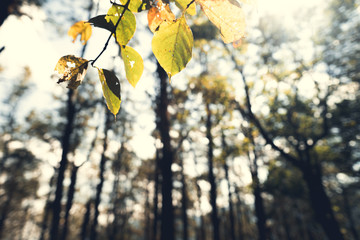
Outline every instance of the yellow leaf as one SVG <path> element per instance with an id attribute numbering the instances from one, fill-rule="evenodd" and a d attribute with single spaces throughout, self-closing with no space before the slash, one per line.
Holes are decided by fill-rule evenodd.
<path id="1" fill-rule="evenodd" d="M 113 72 L 103 69 L 98 68 L 98 70 L 100 81 L 102 86 L 103 94 L 104 98 L 105 98 L 108 109 L 112 112 L 115 117 L 118 112 L 120 108 L 121 101 L 120 86 L 120 82 Z"/>
<path id="2" fill-rule="evenodd" d="M 225 43 L 235 42 L 245 36 L 245 19 L 243 11 L 240 6 L 236 1 L 231 2 L 228 0 L 195 0 L 201 7 L 205 14 L 209 19 L 220 31 L 222 38 Z"/>
<path id="3" fill-rule="evenodd" d="M 138 12 L 142 11 L 143 5 L 144 4 L 142 0 L 120 0 L 120 2 L 124 5 L 128 2 L 126 1 L 130 1 L 128 8 L 130 11 L 135 13 Z"/>
<path id="4" fill-rule="evenodd" d="M 196 13 L 196 6 L 194 2 L 188 7 L 188 3 L 189 5 L 192 0 L 175 0 L 175 3 L 180 9 L 185 10 L 186 8 L 186 12 L 191 15 L 194 16 Z"/>
<path id="5" fill-rule="evenodd" d="M 159 30 L 155 32 L 152 42 L 152 49 L 155 56 L 163 68 L 167 73 L 170 78 L 183 69 L 190 60 L 192 56 L 193 38 L 192 32 L 186 22 L 184 15 L 175 21 L 165 21 L 160 25 Z"/>
<path id="6" fill-rule="evenodd" d="M 126 46 L 122 46 L 121 51 L 121 55 L 124 63 L 126 74 L 127 79 L 131 85 L 135 88 L 136 85 L 140 79 L 142 75 L 144 67 L 143 62 L 143 60 L 140 54 L 135 50 L 132 47 L 124 45 Z"/>
<path id="7" fill-rule="evenodd" d="M 73 38 L 73 41 L 74 43 L 78 35 L 81 35 L 81 39 L 80 39 L 83 45 L 85 45 L 88 40 L 90 39 L 92 32 L 91 24 L 87 22 L 83 21 L 79 21 L 71 26 L 68 32 L 68 35 Z"/>
<path id="8" fill-rule="evenodd" d="M 116 5 L 112 5 L 108 11 L 108 12 L 105 18 L 106 21 L 109 22 L 111 21 L 114 25 L 115 26 L 121 15 L 121 19 L 120 22 L 117 27 L 115 33 L 116 37 L 116 41 L 121 45 L 126 45 L 134 35 L 136 27 L 136 20 L 134 14 L 130 11 L 121 6 Z"/>
<path id="9" fill-rule="evenodd" d="M 87 69 L 88 65 L 88 60 L 78 57 L 76 57 L 72 55 L 66 55 L 68 56 L 63 56 L 58 62 L 56 65 L 55 70 L 56 71 L 61 75 L 58 81 L 58 83 L 65 82 L 63 81 L 68 81 L 68 83 L 67 87 L 73 89 L 75 89 L 80 85 L 86 74 Z"/>

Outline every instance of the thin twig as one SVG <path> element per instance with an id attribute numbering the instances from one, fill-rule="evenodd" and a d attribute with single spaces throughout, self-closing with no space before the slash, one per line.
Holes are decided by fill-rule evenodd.
<path id="1" fill-rule="evenodd" d="M 91 62 L 91 66 L 95 67 L 94 66 L 94 64 L 98 59 L 105 51 L 106 50 L 110 40 L 113 34 L 115 34 L 115 40 L 116 38 L 116 30 L 121 20 L 124 15 L 126 10 L 128 10 L 128 5 L 129 7 L 130 0 L 128 0 L 124 6 L 123 6 L 124 8 L 117 22 L 114 27 L 113 31 L 110 34 L 104 46 L 104 47 L 97 57 L 93 60 L 88 61 Z M 109 1 L 114 5 L 115 5 L 115 2 L 113 2 Z"/>

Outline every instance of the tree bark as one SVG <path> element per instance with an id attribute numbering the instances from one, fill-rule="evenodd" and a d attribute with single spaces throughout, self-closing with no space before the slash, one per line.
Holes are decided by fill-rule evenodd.
<path id="1" fill-rule="evenodd" d="M 89 239 L 87 237 L 89 222 L 90 222 L 91 210 L 92 200 L 89 200 L 86 205 L 86 212 L 85 212 L 83 220 L 81 229 L 80 238 L 81 240 L 85 240 Z"/>
<path id="2" fill-rule="evenodd" d="M 168 79 L 166 73 L 160 65 L 161 64 L 157 63 L 157 71 L 160 82 L 160 94 L 157 100 L 157 114 L 158 118 L 157 123 L 157 129 L 159 130 L 163 146 L 162 151 L 162 155 L 160 159 L 160 167 L 162 179 L 162 200 L 161 223 L 161 240 L 174 240 L 174 216 L 172 200 L 172 191 L 173 187 L 172 178 L 172 173 L 171 166 L 174 160 L 174 156 L 173 151 L 171 146 L 170 127 L 170 122 L 168 112 L 169 98 L 168 100 L 167 83 Z"/>
<path id="3" fill-rule="evenodd" d="M 105 155 L 108 145 L 107 140 L 108 142 L 108 132 L 110 128 L 111 123 L 110 116 L 110 112 L 106 110 L 105 119 L 104 134 L 103 147 L 103 151 L 101 156 L 100 167 L 99 178 L 100 180 L 96 188 L 96 193 L 94 205 L 94 210 L 95 208 L 93 222 L 91 227 L 91 231 L 90 240 L 96 240 L 97 238 L 97 230 L 99 211 L 99 207 L 101 199 L 101 195 L 103 186 L 105 180 L 104 176 L 105 170 L 105 164 L 107 160 L 107 158 Z"/>
<path id="4" fill-rule="evenodd" d="M 354 221 L 351 209 L 351 207 L 348 196 L 348 188 L 347 190 L 344 186 L 342 189 L 342 193 L 344 204 L 344 209 L 348 219 L 349 223 L 350 226 L 349 226 L 353 236 L 354 240 L 359 240 L 359 236 L 358 234 L 355 225 L 356 227 L 355 221 Z"/>
<path id="5" fill-rule="evenodd" d="M 70 149 L 70 137 L 73 130 L 73 125 L 76 113 L 75 107 L 73 99 L 75 95 L 73 90 L 69 89 L 68 93 L 67 108 L 67 121 L 61 143 L 62 143 L 62 155 L 59 168 L 58 169 L 55 197 L 53 204 L 52 213 L 52 220 L 50 234 L 50 240 L 57 240 L 59 237 L 59 225 L 61 209 L 61 202 L 63 195 L 63 186 L 64 176 L 67 166 L 68 162 L 67 155 Z"/>
<path id="6" fill-rule="evenodd" d="M 244 239 L 243 223 L 242 219 L 243 213 L 241 209 L 241 206 L 242 204 L 239 191 L 235 191 L 236 199 L 237 199 L 236 208 L 238 222 L 238 226 L 239 240 L 244 240 L 245 238 Z"/>
<path id="7" fill-rule="evenodd" d="M 231 183 L 230 185 L 228 170 L 228 166 L 226 162 L 226 159 L 223 159 L 224 163 L 223 166 L 225 173 L 225 177 L 228 184 L 228 197 L 229 211 L 230 229 L 230 235 L 232 240 L 236 240 L 235 231 L 235 227 L 234 210 L 232 200 Z"/>
<path id="8" fill-rule="evenodd" d="M 187 191 L 185 179 L 184 170 L 183 159 L 180 160 L 181 166 L 181 174 L 182 192 L 182 208 L 181 206 L 182 212 L 183 230 L 183 240 L 188 240 L 188 228 L 187 209 Z"/>
<path id="9" fill-rule="evenodd" d="M 73 164 L 71 175 L 71 180 L 67 195 L 67 200 L 65 213 L 64 222 L 61 240 L 66 240 L 67 235 L 68 231 L 68 225 L 71 207 L 72 207 L 75 190 L 75 187 L 77 179 L 77 174 L 79 167 Z"/>
<path id="10" fill-rule="evenodd" d="M 153 227 L 151 240 L 155 240 L 157 239 L 158 221 L 158 204 L 159 186 L 159 151 L 157 148 L 156 153 L 155 163 L 154 182 L 154 189 L 153 208 Z"/>
<path id="11" fill-rule="evenodd" d="M 312 208 L 314 212 L 316 220 L 319 222 L 323 229 L 329 240 L 343 240 L 344 238 L 340 230 L 338 223 L 335 218 L 331 205 L 330 200 L 327 195 L 325 191 L 324 187 L 322 183 L 322 176 L 320 167 L 318 164 L 314 166 L 308 164 L 302 169 L 303 176 L 309 191 L 309 196 Z"/>
<path id="12" fill-rule="evenodd" d="M 218 211 L 216 203 L 217 196 L 216 189 L 216 185 L 215 178 L 213 170 L 213 145 L 214 145 L 213 141 L 213 137 L 211 133 L 212 125 L 212 114 L 210 108 L 210 104 L 206 102 L 206 112 L 207 116 L 206 123 L 206 136 L 208 140 L 208 166 L 209 170 L 208 177 L 210 185 L 210 204 L 212 208 L 211 218 L 213 227 L 213 240 L 220 240 L 219 224 Z"/>

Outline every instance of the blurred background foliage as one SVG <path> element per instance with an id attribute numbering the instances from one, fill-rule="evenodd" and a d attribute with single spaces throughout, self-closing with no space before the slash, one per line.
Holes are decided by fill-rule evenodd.
<path id="1" fill-rule="evenodd" d="M 123 98 L 121 109 L 115 121 L 106 108 L 95 73 L 89 73 L 77 92 L 58 85 L 50 76 L 39 78 L 38 69 L 20 63 L 16 71 L 8 63 L 17 54 L 9 41 L 0 41 L 0 73 L 1 95 L 0 130 L 0 239 L 135 239 L 153 240 L 190 239 L 271 240 L 360 239 L 360 165 L 359 56 L 360 8 L 358 0 L 334 1 L 320 1 L 316 7 L 297 9 L 290 18 L 270 13 L 263 14 L 254 9 L 247 11 L 248 33 L 238 48 L 223 44 L 216 28 L 204 20 L 202 13 L 188 19 L 195 38 L 193 58 L 184 72 L 173 78 L 170 86 L 166 76 L 146 47 L 151 40 L 151 33 L 146 27 L 146 14 L 138 14 L 137 18 L 145 25 L 139 27 L 130 45 L 142 50 L 146 72 L 135 90 L 126 83 L 117 46 L 112 46 L 111 61 L 101 63 L 111 68 L 121 77 Z M 15 1 L 5 0 L 0 3 L 0 36 L 11 35 L 11 24 L 26 22 L 35 25 L 41 23 L 46 32 L 41 39 L 58 48 L 59 41 L 68 52 L 66 30 L 75 20 L 83 20 L 102 12 L 108 5 L 99 1 Z M 81 56 L 91 53 L 91 48 L 102 49 L 101 40 L 93 39 L 86 46 L 74 45 Z M 29 38 L 24 46 L 37 46 Z M 45 17 L 37 18 L 39 10 Z M 33 56 L 34 62 L 41 59 Z"/>

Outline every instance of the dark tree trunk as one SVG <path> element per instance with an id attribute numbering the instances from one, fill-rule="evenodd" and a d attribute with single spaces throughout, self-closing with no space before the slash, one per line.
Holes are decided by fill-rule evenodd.
<path id="1" fill-rule="evenodd" d="M 158 221 L 158 204 L 159 186 L 159 151 L 157 148 L 156 153 L 155 165 L 154 180 L 154 189 L 153 208 L 153 228 L 151 240 L 155 240 L 157 239 Z"/>
<path id="2" fill-rule="evenodd" d="M 119 191 L 120 171 L 120 164 L 116 164 L 118 165 L 115 169 L 115 177 L 113 185 L 113 192 L 112 196 L 113 202 L 112 215 L 113 213 L 114 217 L 112 224 L 109 225 L 109 240 L 116 239 L 116 237 L 120 229 L 119 228 Z"/>
<path id="3" fill-rule="evenodd" d="M 230 234 L 231 240 L 236 240 L 235 229 L 234 209 L 233 208 L 232 197 L 231 184 L 229 178 L 229 171 L 227 163 L 226 158 L 228 154 L 228 147 L 225 139 L 225 135 L 223 131 L 222 132 L 222 150 L 224 154 L 223 153 L 222 159 L 223 163 L 223 167 L 225 174 L 225 178 L 227 182 L 228 192 L 229 215 L 230 225 Z M 227 229 L 226 226 L 225 229 Z"/>
<path id="4" fill-rule="evenodd" d="M 50 190 L 47 196 L 47 198 L 43 215 L 43 219 L 41 225 L 41 232 L 39 240 L 44 240 L 45 238 L 46 231 L 48 226 L 48 223 L 50 212 L 52 208 L 52 203 L 50 199 L 53 191 L 51 190 L 53 187 L 54 182 L 55 178 L 53 175 L 50 180 L 49 186 L 50 184 Z"/>
<path id="5" fill-rule="evenodd" d="M 96 193 L 94 205 L 94 216 L 91 228 L 90 240 L 96 240 L 97 238 L 97 227 L 98 225 L 99 207 L 101 199 L 101 195 L 103 186 L 105 180 L 104 176 L 105 170 L 105 164 L 107 160 L 107 158 L 105 155 L 108 145 L 107 140 L 108 142 L 108 133 L 111 124 L 110 113 L 106 108 L 105 110 L 106 112 L 105 117 L 104 136 L 103 145 L 103 149 L 101 157 L 100 166 L 99 178 L 100 180 L 96 188 Z"/>
<path id="6" fill-rule="evenodd" d="M 351 207 L 348 196 L 348 191 L 345 187 L 342 189 L 342 193 L 344 204 L 344 209 L 349 222 L 349 226 L 354 239 L 355 240 L 359 240 L 359 236 L 356 230 L 356 226 L 355 222 L 353 218 Z"/>
<path id="7" fill-rule="evenodd" d="M 64 223 L 61 240 L 65 240 L 67 236 L 68 228 L 68 224 L 70 213 L 71 207 L 72 207 L 75 190 L 75 187 L 77 179 L 77 174 L 79 167 L 74 165 L 73 164 L 71 175 L 71 180 L 68 191 L 67 196 L 66 210 L 65 211 Z"/>
<path id="8" fill-rule="evenodd" d="M 188 228 L 187 209 L 187 192 L 185 179 L 184 170 L 183 159 L 180 160 L 181 166 L 181 174 L 182 192 L 182 206 L 181 208 L 182 212 L 183 230 L 183 240 L 188 240 Z"/>
<path id="9" fill-rule="evenodd" d="M 225 177 L 228 184 L 228 196 L 229 212 L 230 228 L 230 232 L 231 240 L 236 240 L 235 229 L 235 225 L 234 212 L 232 200 L 231 183 L 230 185 L 228 170 L 228 166 L 225 159 L 223 159 L 224 163 L 223 166 L 225 173 Z"/>
<path id="10" fill-rule="evenodd" d="M 10 191 L 10 193 L 7 193 L 7 199 L 3 205 L 1 212 L 0 219 L 0 239 L 2 239 L 3 231 L 4 233 L 5 222 L 7 218 L 10 211 L 10 206 L 12 201 L 13 191 Z"/>
<path id="11" fill-rule="evenodd" d="M 304 179 L 307 185 L 309 192 L 309 196 L 312 208 L 314 212 L 316 219 L 322 227 L 329 240 L 342 240 L 344 239 L 339 227 L 338 223 L 335 218 L 331 205 L 330 200 L 327 195 L 325 191 L 324 187 L 322 183 L 322 176 L 320 167 L 318 164 L 314 165 L 310 165 L 310 162 L 311 161 L 307 161 L 309 164 L 305 164 L 307 165 L 301 169 L 303 174 Z"/>
<path id="12" fill-rule="evenodd" d="M 253 137 L 253 133 L 251 128 L 247 129 L 244 129 L 244 132 L 250 140 L 253 146 L 253 159 L 251 159 L 250 154 L 248 151 L 248 156 L 250 168 L 250 170 L 252 178 L 253 192 L 255 200 L 255 210 L 257 221 L 258 234 L 259 240 L 264 240 L 268 239 L 267 229 L 266 224 L 266 216 L 262 195 L 262 190 L 260 184 L 260 182 L 258 176 L 258 163 L 257 165 L 258 157 L 258 153 L 256 149 L 256 145 Z"/>
<path id="13" fill-rule="evenodd" d="M 70 149 L 70 137 L 73 130 L 73 125 L 76 113 L 74 104 L 73 99 L 75 95 L 73 90 L 69 89 L 68 93 L 67 108 L 67 121 L 61 143 L 62 143 L 62 155 L 59 168 L 58 169 L 56 188 L 55 197 L 53 204 L 52 215 L 52 220 L 50 234 L 50 240 L 57 240 L 59 237 L 59 225 L 61 209 L 61 202 L 63 195 L 63 186 L 64 176 L 68 162 L 67 155 Z"/>
<path id="14" fill-rule="evenodd" d="M 199 234 L 198 240 L 206 240 L 206 233 L 205 228 L 204 217 L 201 211 L 200 215 L 200 219 Z M 201 189 L 199 185 L 196 180 L 195 184 L 196 186 L 197 195 L 197 199 L 200 206 L 201 200 Z M 199 209 L 200 211 L 202 210 L 200 209 Z M 195 164 L 196 166 L 196 163 Z"/>
<path id="15" fill-rule="evenodd" d="M 161 240 L 174 240 L 174 216 L 172 200 L 172 190 L 173 186 L 172 179 L 172 173 L 171 166 L 173 162 L 174 158 L 173 150 L 171 146 L 170 129 L 170 122 L 168 113 L 168 109 L 169 102 L 167 88 L 168 80 L 166 72 L 162 68 L 158 62 L 157 71 L 160 82 L 160 94 L 157 100 L 157 129 L 159 130 L 163 146 L 162 150 L 162 154 L 160 160 L 160 167 L 162 179 L 162 200 L 161 223 Z"/>
<path id="16" fill-rule="evenodd" d="M 145 225 L 144 236 L 144 240 L 151 240 L 151 233 L 150 228 L 151 224 L 150 209 L 150 201 L 149 196 L 150 194 L 148 189 L 146 186 L 146 193 L 145 198 L 146 196 L 144 215 L 145 213 Z"/>
<path id="17" fill-rule="evenodd" d="M 89 200 L 86 205 L 86 212 L 85 212 L 83 220 L 81 229 L 80 238 L 82 240 L 87 240 L 88 231 L 88 227 L 90 222 L 91 212 L 91 208 L 92 202 L 93 201 Z"/>
<path id="18" fill-rule="evenodd" d="M 250 163 L 251 174 L 252 178 L 253 192 L 255 200 L 255 212 L 257 220 L 258 236 L 259 240 L 265 240 L 267 239 L 266 218 L 264 206 L 263 199 L 261 195 L 262 192 L 258 176 L 257 155 L 254 149 L 254 157 L 253 162 L 250 157 L 251 156 L 248 156 Z"/>
<path id="19" fill-rule="evenodd" d="M 265 240 L 267 239 L 266 234 L 266 218 L 264 208 L 263 199 L 261 195 L 261 190 L 259 186 L 254 186 L 253 195 L 254 193 L 255 201 L 255 211 L 257 219 L 257 226 L 259 234 L 259 240 Z"/>
<path id="20" fill-rule="evenodd" d="M 242 204 L 239 191 L 235 191 L 236 199 L 237 199 L 236 208 L 237 215 L 238 225 L 239 240 L 244 240 L 243 223 L 242 218 L 243 214 L 241 208 Z"/>
<path id="21" fill-rule="evenodd" d="M 215 178 L 213 170 L 213 143 L 213 137 L 211 133 L 212 125 L 212 114 L 210 108 L 210 104 L 206 102 L 206 111 L 207 115 L 206 124 L 206 136 L 209 142 L 208 143 L 208 166 L 209 170 L 208 177 L 210 185 L 210 205 L 212 206 L 212 210 L 211 217 L 213 228 L 213 240 L 220 240 L 219 224 L 218 211 L 216 203 L 217 196 L 216 189 L 216 185 Z"/>

